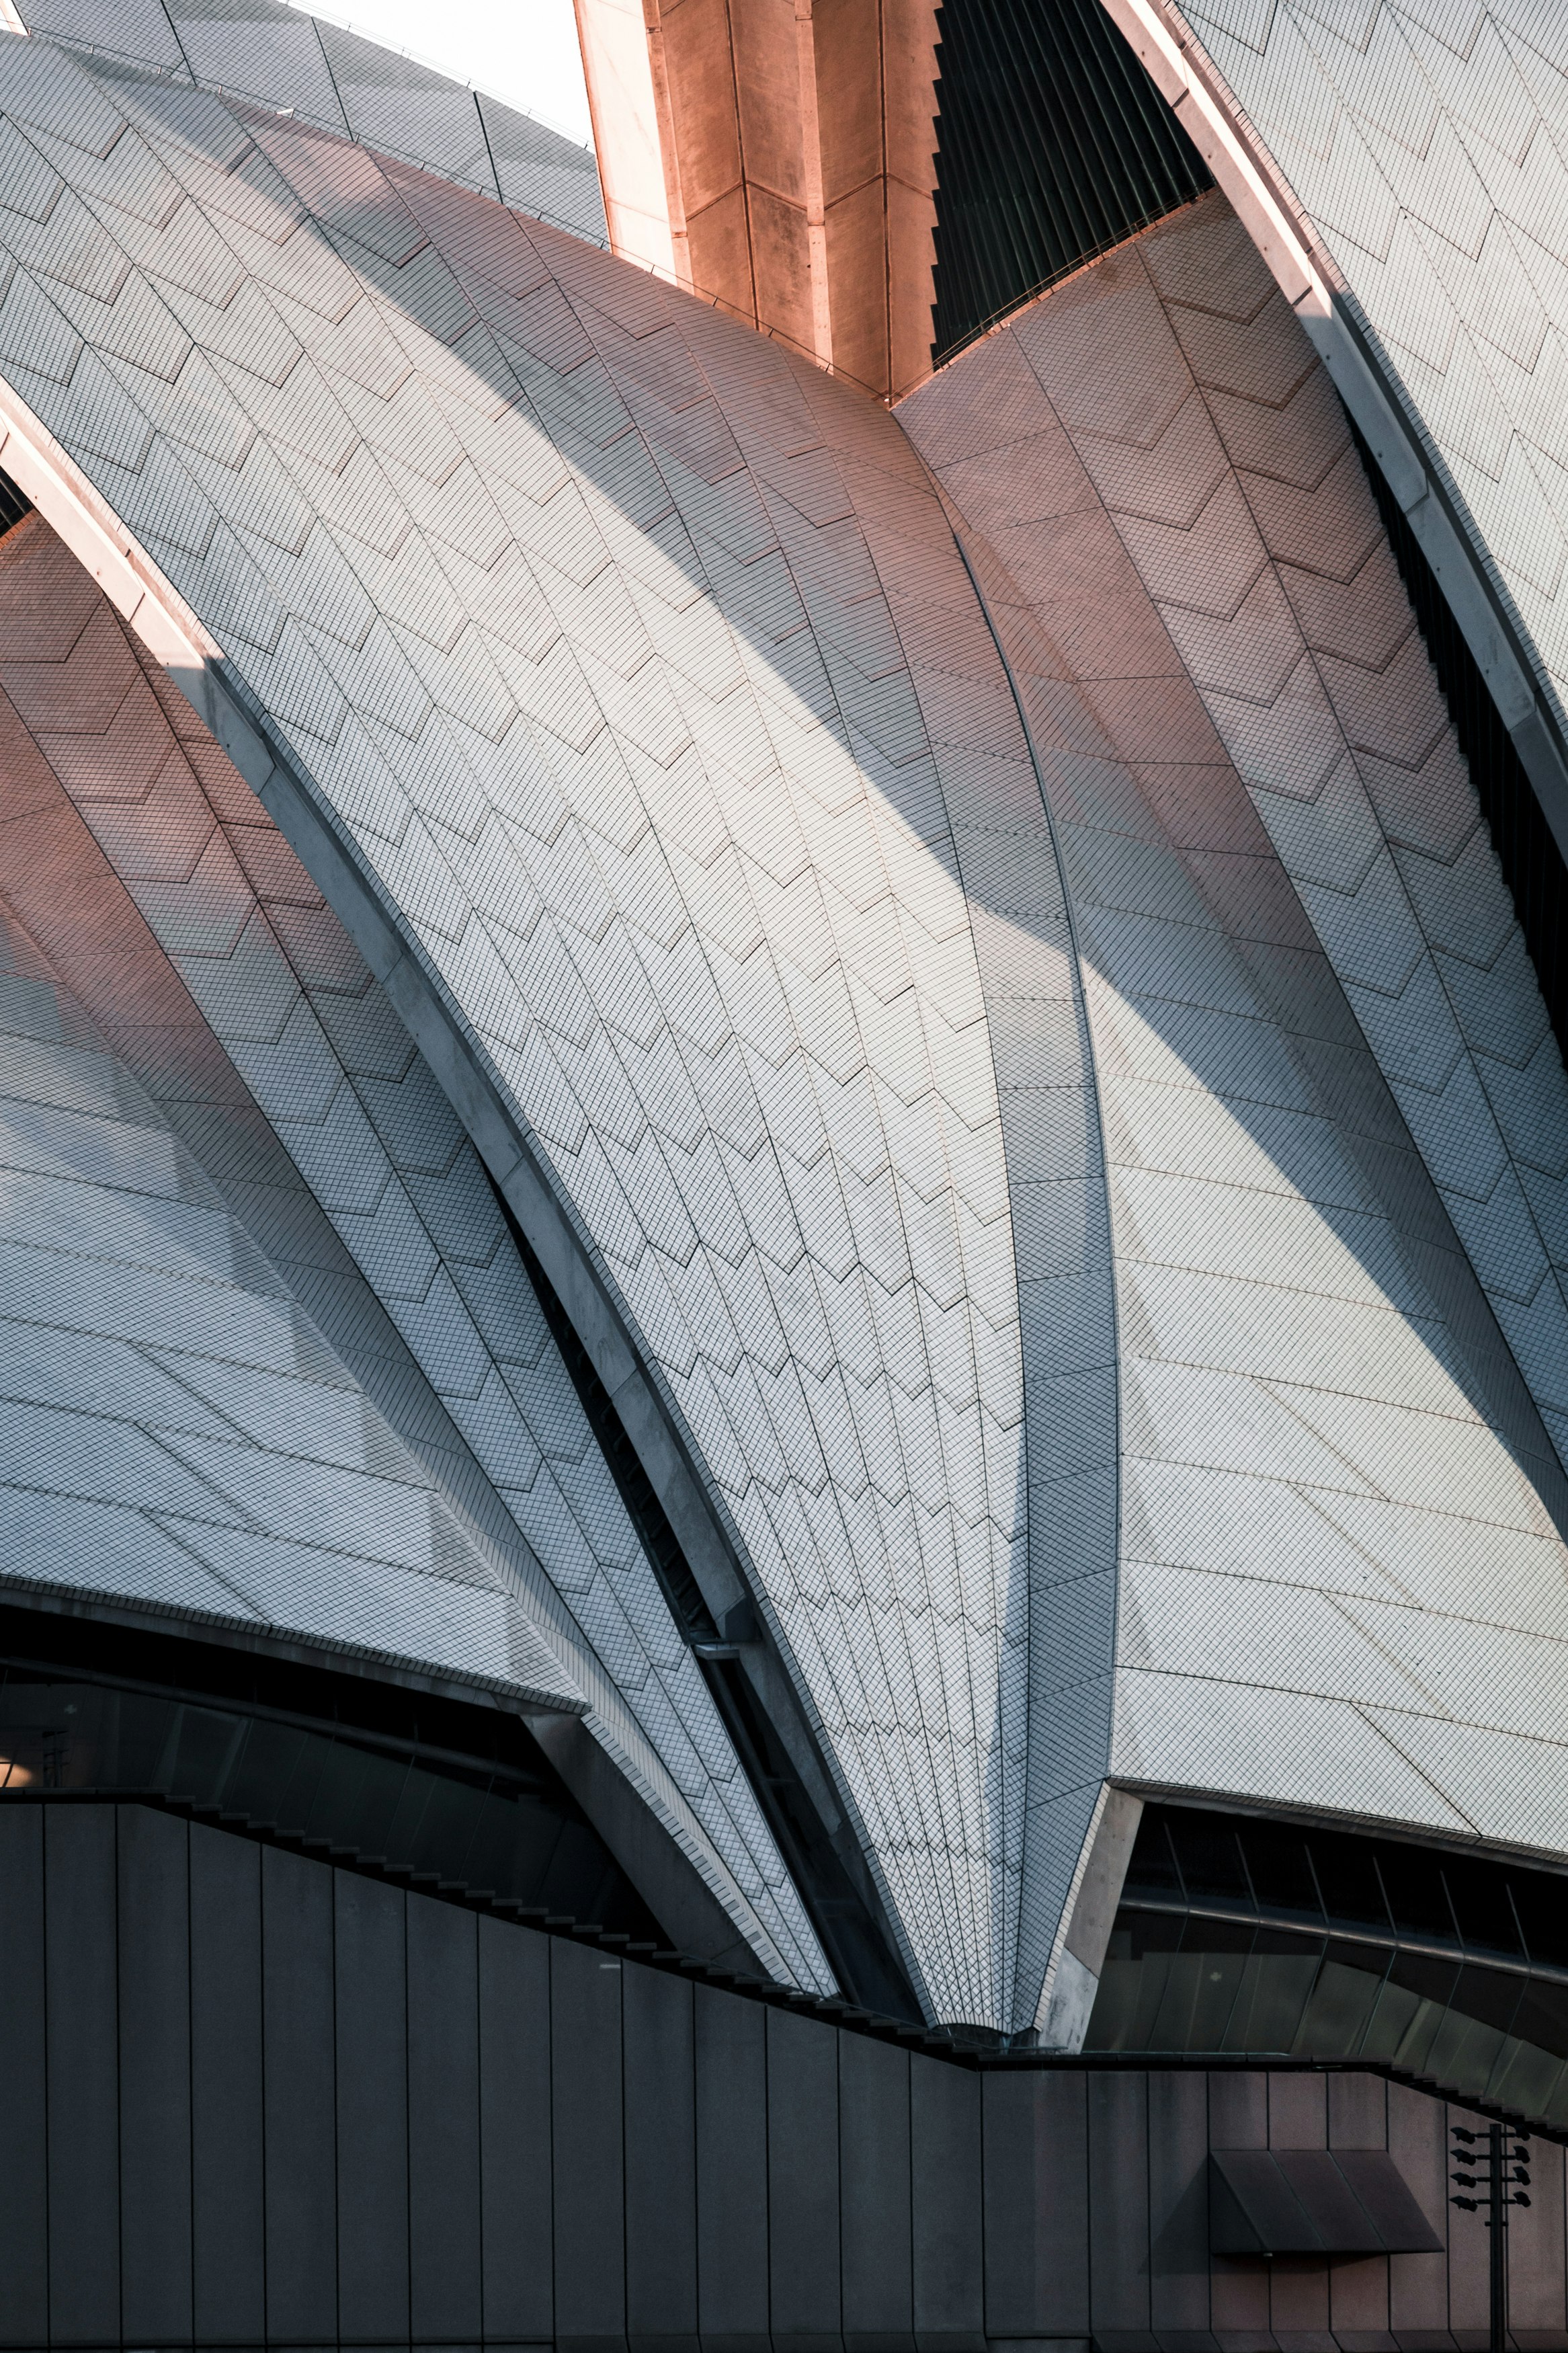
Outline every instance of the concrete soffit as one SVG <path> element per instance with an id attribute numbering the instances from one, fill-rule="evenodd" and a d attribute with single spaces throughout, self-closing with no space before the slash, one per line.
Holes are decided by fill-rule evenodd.
<path id="1" fill-rule="evenodd" d="M 1041 2050 L 1068 2055 L 1083 2048 L 1113 1924 L 1145 1803 L 1135 1792 L 1108 1784 L 1102 1787 L 1064 1911 L 1037 2014 L 1037 2038 Z"/>
<path id="2" fill-rule="evenodd" d="M 494 1075 L 434 976 L 388 913 L 379 892 L 203 624 L 52 435 L 0 378 L 0 470 L 10 476 L 171 677 L 281 831 L 392 1001 L 529 1240 L 611 1398 L 716 1621 L 746 1604 L 756 1636 L 737 1647 L 740 1662 L 866 1913 L 903 1969 L 927 2018 L 935 2016 L 911 1951 L 869 1863 L 849 1799 L 831 1768 L 808 1694 L 769 1630 L 722 1506 L 697 1465 L 673 1398 L 636 1344 L 591 1243 L 548 1180 Z M 619 1823 L 610 1844 L 640 1884 L 648 1875 L 647 1837 L 630 1841 Z"/>
<path id="3" fill-rule="evenodd" d="M 1506 726 L 1561 852 L 1568 860 L 1568 754 L 1555 710 L 1539 685 L 1527 636 L 1490 572 L 1457 492 L 1407 413 L 1373 329 L 1235 95 L 1171 0 L 1100 0 L 1105 9 L 1173 109 L 1290 304 L 1412 527 Z"/>

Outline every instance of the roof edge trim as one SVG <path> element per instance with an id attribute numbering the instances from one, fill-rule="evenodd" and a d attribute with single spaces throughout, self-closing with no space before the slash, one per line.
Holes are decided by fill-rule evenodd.
<path id="1" fill-rule="evenodd" d="M 1422 442 L 1384 367 L 1374 334 L 1241 105 L 1170 0 L 1101 0 L 1101 4 L 1172 107 L 1294 311 L 1411 525 L 1491 695 L 1560 849 L 1568 860 L 1568 748 L 1551 702 L 1537 680 L 1526 634 L 1483 561 L 1441 467 Z"/>
<path id="2" fill-rule="evenodd" d="M 0 378 L 0 469 L 10 475 L 158 660 L 174 672 L 221 659 L 221 649 L 160 569 L 125 529 L 108 504 L 62 448 L 5 380 Z"/>

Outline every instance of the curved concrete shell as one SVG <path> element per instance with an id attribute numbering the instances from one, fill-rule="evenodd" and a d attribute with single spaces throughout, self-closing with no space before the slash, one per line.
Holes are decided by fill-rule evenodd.
<path id="1" fill-rule="evenodd" d="M 606 240 L 605 214 L 594 154 L 552 129 L 477 89 L 463 87 L 411 58 L 276 0 L 27 0 L 15 11 L 28 31 L 96 58 L 224 91 L 283 116 L 306 121 L 431 171 L 603 245 Z"/>
<path id="2" fill-rule="evenodd" d="M 942 483 L 1017 685 L 1057 830 L 1082 967 L 1106 1130 L 1121 1380 L 1121 1507 L 1113 1780 L 1399 1821 L 1452 1835 L 1552 1843 L 1568 1814 L 1568 1724 L 1558 1705 L 1563 1655 L 1562 1409 L 1568 1338 L 1561 1277 L 1564 1073 L 1475 797 L 1339 408 L 1307 340 L 1220 196 L 1184 211 L 1029 308 L 905 402 L 900 414 Z"/>
<path id="3" fill-rule="evenodd" d="M 1346 14 L 1289 5 L 1205 0 L 1184 13 L 1169 0 L 1105 0 L 1106 7 L 1191 135 L 1314 342 L 1435 573 L 1562 849 L 1568 844 L 1568 761 L 1563 694 L 1565 659 L 1558 602 L 1564 544 L 1553 389 L 1562 367 L 1563 161 L 1559 143 L 1568 58 L 1552 13 L 1531 6 L 1427 12 L 1383 1 Z"/>
<path id="4" fill-rule="evenodd" d="M 1562 269 L 1562 226 L 1568 195 L 1568 44 L 1557 12 L 1527 3 L 1435 11 L 1386 0 L 1350 12 L 1230 0 L 1191 0 L 1181 19 L 1217 69 L 1370 327 L 1391 381 L 1457 487 L 1479 543 L 1527 626 L 1562 718 L 1568 638 L 1561 592 L 1568 537 L 1562 427 L 1568 308 Z"/>
<path id="5" fill-rule="evenodd" d="M 148 658 L 77 561 L 36 515 L 7 534 L 0 558 L 5 837 L 3 892 L 240 1223 L 255 1265 L 268 1264 L 379 1428 L 369 1451 L 407 1449 L 442 1504 L 430 1505 L 442 1527 L 455 1516 L 490 1561 L 489 1578 L 537 1623 L 593 1735 L 706 1880 L 769 1971 L 821 1989 L 832 1980 L 744 1775 L 616 1491 L 472 1147 L 384 995 L 255 797 L 168 679 Z M 342 1599 L 364 1644 L 392 1641 L 373 1593 Z"/>
<path id="6" fill-rule="evenodd" d="M 0 1324 L 4 1331 L 5 1459 L 0 1510 L 5 1582 L 53 1596 L 82 1595 L 316 1650 L 345 1651 L 426 1681 L 501 1691 L 527 1704 L 580 1714 L 586 1704 L 530 1617 L 502 1564 L 471 1537 L 267 1263 L 152 1099 L 111 1051 L 24 928 L 7 913 L 0 941 L 4 1028 L 0 1146 L 6 1176 Z M 24 796 L 7 759 L 8 810 Z"/>
<path id="7" fill-rule="evenodd" d="M 1148 1789 L 1567 1855 L 1564 1077 L 1506 888 L 1342 416 L 1258 221 L 1210 195 L 1032 303 L 890 412 L 775 343 L 472 186 L 455 131 L 389 156 L 391 114 L 283 111 L 258 65 L 307 34 L 248 0 L 232 46 L 131 65 L 0 38 L 0 462 L 41 507 L 5 544 L 32 548 L 42 685 L 0 655 L 0 683 L 23 716 L 84 872 L 96 857 L 211 1089 L 190 1109 L 155 1024 L 114 1041 L 240 1224 L 478 1541 L 497 1544 L 593 1733 L 770 1974 L 989 2031 L 1069 2040 L 1096 1963 L 1078 1932 Z M 703 1677 L 721 1662 L 773 1746 L 761 1766 Z M 550 1297 L 589 1371 L 573 1375 L 541 1322 Z M 76 991 L 100 1023 L 134 961 Z M 764 1795 L 789 1780 L 794 1831 Z"/>
<path id="8" fill-rule="evenodd" d="M 774 350 L 584 248 L 357 149 L 195 92 L 88 72 L 41 43 L 9 43 L 1 58 L 15 134 L 37 160 L 30 210 L 4 216 L 12 270 L 0 331 L 6 380 L 223 647 L 223 672 L 368 884 L 449 1028 L 567 1215 L 521 1206 L 563 1295 L 591 1279 L 645 1367 L 648 1405 L 675 1440 L 639 1436 L 684 1541 L 748 1567 L 877 1868 L 922 2000 L 938 2014 L 1001 2026 L 1015 2011 L 1028 1663 L 1022 1372 L 1009 1171 L 1082 1190 L 1089 1126 L 1058 892 L 1016 710 L 933 492 L 895 424 Z M 1005 990 L 1062 1005 L 1003 1115 L 954 830 L 1020 790 L 1035 799 L 1037 924 L 1001 906 L 986 955 Z M 1035 1356 L 1044 1377 L 1074 1372 L 1085 1344 L 1078 1252 L 1040 1269 Z M 1075 1631 L 1052 1662 L 1059 1682 L 1093 1683 L 1103 1750 L 1111 1556 L 1100 1546 L 1100 1643 Z M 875 509 L 882 567 L 923 594 L 918 688 L 856 505 Z M 1079 1788 L 1075 1852 L 1103 1756 L 1061 1768 Z M 83 240 L 110 261 L 88 291 L 74 283 Z M 610 1332 L 601 1369 L 623 1389 L 625 1341 Z"/>

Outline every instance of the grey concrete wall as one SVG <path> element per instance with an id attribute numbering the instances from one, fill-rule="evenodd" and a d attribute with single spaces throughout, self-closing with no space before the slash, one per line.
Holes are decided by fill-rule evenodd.
<path id="1" fill-rule="evenodd" d="M 970 2069 L 138 1805 L 0 1804 L 0 2343 L 11 2348 L 555 2344 L 596 2353 L 975 2353 L 1001 2339 L 1119 2353 L 1359 2353 L 1484 2345 L 1486 2232 L 1443 2203 L 1447 2111 L 1439 2102 L 1368 2075 Z M 1209 2146 L 1306 2146 L 1393 2147 L 1438 2230 L 1453 2225 L 1447 2253 L 1352 2262 L 1209 2258 L 1205 2168 Z M 1538 2142 L 1534 2203 L 1514 2232 L 1513 2319 L 1522 2348 L 1565 2348 L 1563 2150 Z"/>

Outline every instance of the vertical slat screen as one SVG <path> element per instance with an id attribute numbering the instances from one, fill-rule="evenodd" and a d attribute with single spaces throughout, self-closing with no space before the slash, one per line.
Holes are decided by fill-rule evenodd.
<path id="1" fill-rule="evenodd" d="M 941 362 L 1033 295 L 1212 185 L 1207 169 L 1144 70 L 1096 0 L 946 0 L 940 13 L 934 357 Z"/>

